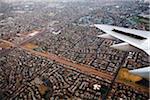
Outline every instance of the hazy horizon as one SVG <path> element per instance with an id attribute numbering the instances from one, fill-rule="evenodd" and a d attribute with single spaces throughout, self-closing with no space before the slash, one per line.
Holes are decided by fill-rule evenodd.
<path id="1" fill-rule="evenodd" d="M 61 1 L 65 2 L 69 2 L 82 1 L 90 1 L 88 0 L 0 0 L 0 1 L 5 2 L 14 2 L 23 1 L 21 2 L 30 1 L 37 1 L 35 2 L 43 1 L 53 1 L 51 2 L 55 1 L 58 1 L 63 2 Z M 92 0 L 95 1 L 126 1 L 124 0 Z M 132 1 L 130 0 L 125 0 L 128 1 Z M 150 0 L 146 0 L 144 1 L 148 1 Z"/>

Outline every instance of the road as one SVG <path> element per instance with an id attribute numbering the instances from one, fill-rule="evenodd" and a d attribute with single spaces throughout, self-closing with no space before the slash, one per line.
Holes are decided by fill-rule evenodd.
<path id="1" fill-rule="evenodd" d="M 50 53 L 48 54 L 40 52 L 35 51 L 31 49 L 26 48 L 22 46 L 23 49 L 33 54 L 38 56 L 42 56 L 47 58 L 51 60 L 53 60 L 62 64 L 70 66 L 70 69 L 72 69 L 72 67 L 81 71 L 88 74 L 97 76 L 111 80 L 113 79 L 113 76 L 110 75 L 96 70 L 96 69 L 90 67 L 90 66 L 78 64 L 72 62 L 67 60 L 66 58 L 57 56 L 57 55 Z"/>

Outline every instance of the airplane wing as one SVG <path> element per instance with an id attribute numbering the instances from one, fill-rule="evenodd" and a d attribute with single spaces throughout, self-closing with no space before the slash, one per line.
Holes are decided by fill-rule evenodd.
<path id="1" fill-rule="evenodd" d="M 139 51 L 141 50 L 145 52 L 149 55 L 150 55 L 150 33 L 149 31 L 145 31 L 132 29 L 120 27 L 110 25 L 100 24 L 95 24 L 94 26 L 98 28 L 107 34 L 99 35 L 98 36 L 98 37 L 109 38 L 109 39 L 113 39 L 117 38 L 123 41 L 124 41 L 124 43 L 116 44 L 111 46 L 111 47 L 122 50 L 131 51 Z"/>
<path id="2" fill-rule="evenodd" d="M 98 35 L 98 37 L 100 37 L 112 39 L 119 39 L 125 42 L 117 44 L 115 44 L 111 46 L 111 47 L 122 50 L 129 51 L 141 51 L 141 50 L 147 53 L 149 56 L 150 58 L 150 32 L 148 31 L 136 30 L 134 29 L 124 28 L 110 25 L 98 24 L 93 25 L 98 28 L 107 34 Z M 149 77 L 150 70 L 150 66 L 148 67 L 142 68 L 131 70 L 130 71 L 131 73 L 142 76 L 143 77 L 150 80 Z"/>
<path id="3" fill-rule="evenodd" d="M 147 79 L 149 79 L 150 75 L 150 65 L 149 67 L 141 68 L 128 71 L 130 72 L 143 77 Z"/>

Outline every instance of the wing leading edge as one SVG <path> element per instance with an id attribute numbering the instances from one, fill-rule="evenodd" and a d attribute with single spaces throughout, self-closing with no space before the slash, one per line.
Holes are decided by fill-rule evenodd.
<path id="1" fill-rule="evenodd" d="M 145 52 L 149 55 L 150 55 L 150 33 L 149 31 L 145 31 L 132 29 L 124 28 L 110 25 L 98 24 L 93 25 L 106 33 L 107 34 L 100 35 L 97 37 L 110 38 L 108 39 L 113 39 L 117 38 L 125 42 L 124 46 L 123 44 L 118 45 L 120 44 L 116 45 L 116 43 L 114 47 L 113 45 L 111 46 L 117 49 L 118 49 L 118 48 L 122 50 L 133 51 L 139 51 L 141 50 Z"/>

